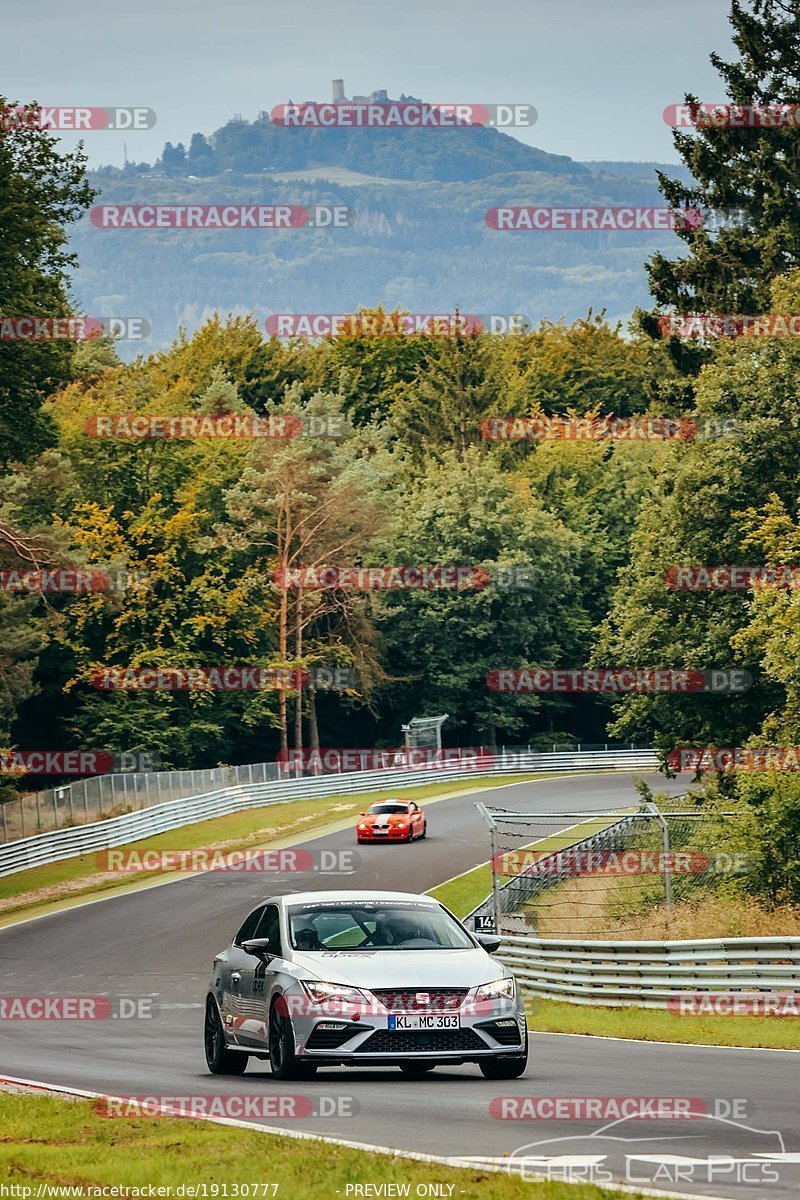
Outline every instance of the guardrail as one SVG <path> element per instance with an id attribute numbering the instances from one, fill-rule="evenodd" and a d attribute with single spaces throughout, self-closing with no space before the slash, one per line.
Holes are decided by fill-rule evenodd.
<path id="1" fill-rule="evenodd" d="M 770 995 L 800 992 L 800 937 L 725 938 L 678 941 L 596 941 L 537 939 L 531 937 L 505 936 L 498 956 L 514 973 L 524 991 L 541 998 L 612 1007 L 637 1006 L 653 1008 L 674 1007 L 669 998 L 713 992 Z"/>
<path id="2" fill-rule="evenodd" d="M 273 761 L 187 770 L 145 771 L 95 775 L 36 792 L 22 792 L 14 799 L 0 806 L 0 844 L 80 824 L 87 824 L 183 798 L 193 797 L 223 788 L 274 782 L 284 779 L 343 772 L 341 766 L 301 768 Z M 610 751 L 606 743 L 551 747 L 553 754 Z M 534 753 L 528 746 L 501 747 L 495 752 L 502 758 Z M 610 750 L 647 749 L 632 744 L 628 746 L 612 746 Z M 404 751 L 395 747 L 384 752 L 387 756 Z M 349 769 L 364 770 L 364 763 Z"/>
<path id="3" fill-rule="evenodd" d="M 116 847 L 206 819 L 247 809 L 300 799 L 409 787 L 428 782 L 469 779 L 481 776 L 579 771 L 657 769 L 657 755 L 652 749 L 581 753 L 493 755 L 486 759 L 474 758 L 468 769 L 456 763 L 454 767 L 412 770 L 401 768 L 312 777 L 223 788 L 85 825 L 80 825 L 9 842 L 0 847 L 0 877 L 43 864 Z"/>

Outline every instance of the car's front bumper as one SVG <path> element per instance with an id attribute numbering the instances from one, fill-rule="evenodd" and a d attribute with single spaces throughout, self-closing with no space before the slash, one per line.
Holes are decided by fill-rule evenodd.
<path id="1" fill-rule="evenodd" d="M 410 1061 L 465 1062 L 500 1056 L 517 1056 L 523 1052 L 526 1038 L 525 1014 L 514 1000 L 504 1000 L 482 1005 L 478 1013 L 459 1012 L 460 1026 L 456 1029 L 416 1030 L 395 1030 L 389 1028 L 389 1014 L 370 1013 L 357 1021 L 343 1013 L 339 1015 L 302 1016 L 293 1020 L 297 1053 L 305 1059 L 333 1063 L 373 1063 L 377 1065 Z"/>

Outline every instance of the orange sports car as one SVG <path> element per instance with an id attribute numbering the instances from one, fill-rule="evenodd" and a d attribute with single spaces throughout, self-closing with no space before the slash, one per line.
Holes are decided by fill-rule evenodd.
<path id="1" fill-rule="evenodd" d="M 413 802 L 391 799 L 373 803 L 366 812 L 361 814 L 357 826 L 357 842 L 400 841 L 410 842 L 417 838 L 426 838 L 427 825 L 424 811 Z"/>

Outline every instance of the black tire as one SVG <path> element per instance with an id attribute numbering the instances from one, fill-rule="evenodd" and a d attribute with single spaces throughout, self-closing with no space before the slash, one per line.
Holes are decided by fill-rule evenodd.
<path id="1" fill-rule="evenodd" d="M 245 1071 L 249 1056 L 245 1053 L 228 1050 L 225 1041 L 223 1027 L 215 1000 L 209 995 L 206 1006 L 204 1028 L 204 1044 L 206 1061 L 209 1072 L 215 1074 L 240 1075 Z"/>
<path id="2" fill-rule="evenodd" d="M 427 825 L 426 821 L 423 825 L 422 831 L 420 835 L 420 840 L 426 839 L 427 833 Z"/>
<path id="3" fill-rule="evenodd" d="M 293 1029 L 289 1016 L 281 1012 L 277 1004 L 272 1007 L 270 1015 L 268 1039 L 269 1045 L 269 1060 L 273 1077 L 278 1080 L 288 1080 L 310 1078 L 316 1073 L 316 1065 L 303 1062 L 296 1056 Z"/>
<path id="4" fill-rule="evenodd" d="M 502 1057 L 480 1061 L 479 1065 L 482 1074 L 486 1079 L 497 1080 L 514 1079 L 523 1075 L 527 1067 L 528 1055 L 528 1037 L 526 1031 L 524 1050 L 522 1054 Z"/>
<path id="5" fill-rule="evenodd" d="M 410 1062 L 398 1064 L 402 1073 L 411 1077 L 420 1077 L 427 1074 L 435 1069 L 436 1064 L 429 1064 L 423 1063 Z"/>

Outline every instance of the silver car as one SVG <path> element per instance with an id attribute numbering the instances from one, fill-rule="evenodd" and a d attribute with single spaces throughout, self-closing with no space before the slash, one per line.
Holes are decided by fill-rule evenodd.
<path id="1" fill-rule="evenodd" d="M 527 1064 L 528 1038 L 522 999 L 511 971 L 490 956 L 501 944 L 494 936 L 472 934 L 439 902 L 428 896 L 388 891 L 305 892 L 268 899 L 249 914 L 229 947 L 215 957 L 206 1006 L 204 1042 L 208 1068 L 212 1073 L 241 1074 L 250 1056 L 269 1060 L 276 1079 L 309 1077 L 321 1065 L 397 1066 L 408 1075 L 421 1075 L 442 1064 L 477 1063 L 486 1079 L 509 1079 L 521 1076 Z"/>

